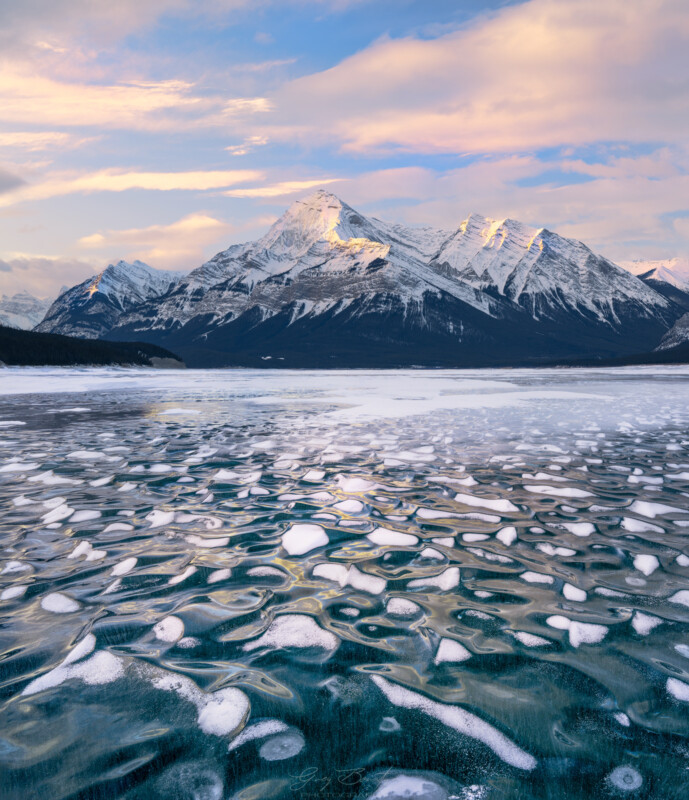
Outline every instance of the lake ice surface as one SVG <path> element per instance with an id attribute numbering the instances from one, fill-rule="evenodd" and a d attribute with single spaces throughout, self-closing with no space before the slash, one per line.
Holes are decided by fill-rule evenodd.
<path id="1" fill-rule="evenodd" d="M 685 799 L 689 747 L 689 367 L 646 367 L 598 370 L 370 371 L 161 371 L 130 369 L 0 369 L 0 797 L 222 800 L 314 798 L 463 800 L 632 798 Z"/>

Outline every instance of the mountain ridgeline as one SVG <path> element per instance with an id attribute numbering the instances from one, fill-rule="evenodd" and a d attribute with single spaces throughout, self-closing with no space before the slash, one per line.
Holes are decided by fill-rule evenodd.
<path id="1" fill-rule="evenodd" d="M 363 216 L 330 193 L 321 191 L 294 203 L 260 240 L 230 247 L 187 275 L 159 272 L 140 263 L 111 265 L 97 278 L 70 289 L 56 300 L 36 330 L 120 341 L 145 341 L 168 348 L 181 356 L 189 366 L 376 367 L 409 366 L 482 366 L 550 363 L 581 358 L 606 359 L 653 351 L 689 307 L 689 293 L 676 286 L 667 294 L 577 242 L 545 229 L 534 229 L 510 219 L 495 221 L 473 214 L 454 231 L 394 224 Z"/>

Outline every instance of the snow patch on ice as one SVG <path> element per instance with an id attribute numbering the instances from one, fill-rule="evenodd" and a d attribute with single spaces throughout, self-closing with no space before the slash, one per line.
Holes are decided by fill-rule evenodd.
<path id="1" fill-rule="evenodd" d="M 407 586 L 411 588 L 438 588 L 444 591 L 448 591 L 459 585 L 459 569 L 456 567 L 449 567 L 437 576 L 429 576 L 411 580 Z"/>
<path id="2" fill-rule="evenodd" d="M 393 597 L 388 600 L 386 607 L 386 611 L 389 615 L 399 617 L 412 617 L 419 613 L 421 610 L 420 606 L 412 601 L 401 597 Z"/>
<path id="3" fill-rule="evenodd" d="M 511 631 L 510 633 L 522 644 L 529 647 L 535 647 L 551 645 L 551 641 L 543 637 L 523 631 Z"/>
<path id="4" fill-rule="evenodd" d="M 660 562 L 656 556 L 648 554 L 637 554 L 634 558 L 633 563 L 635 568 L 647 576 L 649 576 L 660 566 Z"/>
<path id="5" fill-rule="evenodd" d="M 517 532 L 515 527 L 511 526 L 506 526 L 496 533 L 496 538 L 500 541 L 506 546 L 511 546 L 517 538 Z"/>
<path id="6" fill-rule="evenodd" d="M 78 611 L 81 607 L 78 602 L 64 594 L 57 592 L 49 594 L 42 598 L 40 605 L 45 610 L 54 613 L 72 613 Z"/>
<path id="7" fill-rule="evenodd" d="M 534 757 L 519 747 L 498 730 L 477 716 L 458 706 L 438 702 L 396 684 L 379 675 L 372 675 L 371 679 L 392 704 L 400 707 L 417 710 L 436 719 L 445 725 L 464 735 L 471 737 L 487 745 L 501 760 L 519 769 L 530 771 L 536 767 L 537 762 Z"/>
<path id="8" fill-rule="evenodd" d="M 294 524 L 281 538 L 283 548 L 291 555 L 302 555 L 314 549 L 326 546 L 329 542 L 328 535 L 321 526 L 312 524 L 300 524 Z"/>
<path id="9" fill-rule="evenodd" d="M 655 628 L 663 623 L 663 620 L 655 616 L 636 611 L 631 621 L 632 626 L 637 634 L 646 636 Z"/>
<path id="10" fill-rule="evenodd" d="M 456 663 L 468 660 L 472 655 L 470 651 L 460 643 L 452 639 L 446 638 L 442 638 L 434 659 L 434 663 L 438 664 L 446 662 Z"/>
<path id="11" fill-rule="evenodd" d="M 246 727 L 230 744 L 228 750 L 231 751 L 250 741 L 259 739 L 289 730 L 289 726 L 280 720 L 272 719 L 267 719 L 255 723 Z"/>
<path id="12" fill-rule="evenodd" d="M 312 616 L 300 614 L 287 614 L 276 617 L 265 632 L 255 640 L 245 643 L 242 649 L 247 652 L 262 648 L 272 649 L 295 648 L 303 649 L 308 648 L 314 648 L 332 653 L 339 647 L 340 639 L 332 633 L 321 628 Z"/>
<path id="13" fill-rule="evenodd" d="M 66 658 L 61 665 L 33 680 L 22 690 L 22 695 L 28 696 L 60 685 L 70 678 L 80 680 L 89 685 L 104 685 L 115 681 L 124 675 L 125 671 L 123 660 L 107 651 L 99 651 L 89 659 L 73 665 Z"/>
<path id="14" fill-rule="evenodd" d="M 418 537 L 412 534 L 408 534 L 379 527 L 367 535 L 367 539 L 380 546 L 395 546 L 404 547 L 417 545 L 419 540 Z"/>
<path id="15" fill-rule="evenodd" d="M 525 485 L 524 488 L 528 491 L 535 494 L 545 495 L 557 497 L 577 498 L 592 497 L 592 493 L 579 489 L 571 487 L 556 487 L 544 485 Z"/>
<path id="16" fill-rule="evenodd" d="M 508 500 L 504 499 L 491 499 L 459 493 L 455 495 L 455 501 L 468 506 L 486 508 L 501 513 L 515 512 L 519 511 L 518 507 Z"/>
<path id="17" fill-rule="evenodd" d="M 182 638 L 184 634 L 184 622 L 178 617 L 172 615 L 166 617 L 160 621 L 154 626 L 153 631 L 156 638 L 164 642 L 173 643 Z"/>
<path id="18" fill-rule="evenodd" d="M 689 684 L 686 683 L 675 678 L 668 678 L 666 684 L 666 688 L 669 694 L 670 694 L 677 699 L 684 702 L 689 702 Z"/>

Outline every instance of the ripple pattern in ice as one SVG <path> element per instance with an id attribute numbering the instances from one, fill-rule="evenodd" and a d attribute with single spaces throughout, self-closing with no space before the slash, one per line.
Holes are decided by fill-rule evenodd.
<path id="1" fill-rule="evenodd" d="M 392 418 L 351 412 L 351 397 L 326 395 L 319 406 L 296 377 L 268 395 L 250 391 L 261 375 L 242 378 L 241 391 L 197 379 L 152 397 L 149 390 L 7 397 L 0 405 L 0 545 L 0 769 L 3 797 L 88 798 L 509 798 L 683 798 L 689 761 L 689 415 L 685 375 L 606 373 L 575 386 L 572 373 L 520 372 L 492 376 L 523 402 L 482 402 L 464 375 L 457 385 L 473 400 L 416 414 L 414 395 L 433 374 L 407 373 L 404 403 L 413 405 Z M 452 391 L 453 376 L 444 375 L 442 391 Z M 366 392 L 377 381 L 390 378 L 368 374 Z M 310 376 L 311 390 L 329 379 Z"/>

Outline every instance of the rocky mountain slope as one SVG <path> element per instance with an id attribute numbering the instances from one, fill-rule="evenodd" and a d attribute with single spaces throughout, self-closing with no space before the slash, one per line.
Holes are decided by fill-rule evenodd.
<path id="1" fill-rule="evenodd" d="M 664 336 L 660 344 L 656 349 L 659 351 L 666 350 L 685 345 L 689 345 L 689 313 L 686 313 L 676 321 L 672 327 Z"/>
<path id="2" fill-rule="evenodd" d="M 441 365 L 453 366 L 522 363 L 590 355 L 607 357 L 653 349 L 682 312 L 678 307 L 645 283 L 580 243 L 544 229 L 533 229 L 513 220 L 494 221 L 473 214 L 454 231 L 392 224 L 363 216 L 333 195 L 322 191 L 294 203 L 260 240 L 226 249 L 160 294 L 126 305 L 122 299 L 109 317 L 99 313 L 99 325 L 86 326 L 88 301 L 58 313 L 51 310 L 40 328 L 60 331 L 99 330 L 109 339 L 152 341 L 179 352 L 189 364 L 208 366 L 237 365 L 344 366 Z M 101 292 L 100 283 L 91 296 L 95 300 Z"/>
<path id="3" fill-rule="evenodd" d="M 99 274 L 63 292 L 48 309 L 45 316 L 35 329 L 39 332 L 50 332 L 87 338 L 103 338 L 119 321 L 122 315 L 143 303 L 157 299 L 169 291 L 186 273 L 156 270 L 140 261 L 129 263 L 122 260 L 107 267 Z"/>

